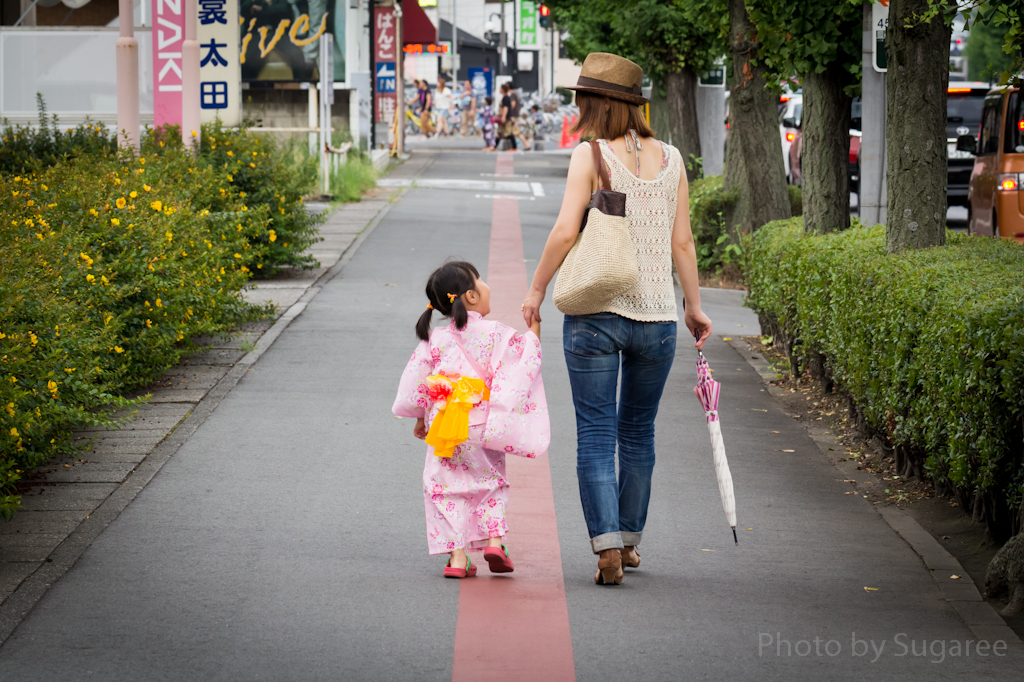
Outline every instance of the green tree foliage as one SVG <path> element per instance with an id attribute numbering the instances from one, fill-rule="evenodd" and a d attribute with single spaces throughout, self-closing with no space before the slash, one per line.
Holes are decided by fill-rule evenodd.
<path id="1" fill-rule="evenodd" d="M 969 26 L 969 34 L 964 54 L 968 61 L 969 80 L 976 81 L 1005 80 L 1002 75 L 1009 72 L 1013 65 L 1014 58 L 1003 51 L 1007 30 L 1007 25 L 995 25 L 992 20 L 986 21 L 980 16 L 976 16 Z"/>
<path id="2" fill-rule="evenodd" d="M 1002 52 L 1006 60 L 1002 65 L 1002 72 L 996 73 L 998 54 L 989 48 L 984 49 L 984 60 L 993 67 L 992 77 L 997 78 L 1004 84 L 1022 85 L 1024 70 L 1024 0 L 1001 0 L 994 3 L 988 3 L 975 0 L 966 7 L 960 8 L 965 18 L 973 19 L 970 38 L 974 38 L 975 26 L 984 26 L 982 32 L 990 32 L 992 37 L 997 40 L 1002 36 Z M 940 0 L 930 0 L 931 13 L 948 12 L 948 4 Z M 971 50 L 971 40 L 968 40 L 968 50 Z M 968 60 L 974 58 L 969 51 Z M 983 44 L 988 39 L 982 38 Z"/>

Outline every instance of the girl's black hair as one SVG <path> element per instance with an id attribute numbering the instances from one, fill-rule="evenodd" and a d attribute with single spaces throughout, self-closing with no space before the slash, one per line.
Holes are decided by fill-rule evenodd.
<path id="1" fill-rule="evenodd" d="M 459 330 L 465 328 L 468 320 L 468 312 L 461 297 L 468 291 L 475 290 L 475 283 L 479 275 L 478 270 L 470 263 L 462 261 L 449 261 L 433 272 L 428 279 L 425 290 L 428 299 L 432 307 L 444 316 L 452 318 Z M 431 327 L 432 309 L 428 307 L 420 317 L 416 325 L 416 334 L 421 340 L 428 341 Z M 449 295 L 454 295 L 454 300 L 449 299 Z"/>

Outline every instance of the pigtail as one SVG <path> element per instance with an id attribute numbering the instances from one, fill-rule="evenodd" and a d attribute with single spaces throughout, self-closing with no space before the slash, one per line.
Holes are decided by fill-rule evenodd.
<path id="1" fill-rule="evenodd" d="M 454 322 L 457 329 L 461 331 L 466 327 L 468 320 L 468 312 L 462 299 L 460 294 L 460 296 L 455 298 L 451 306 L 451 318 Z"/>
<path id="2" fill-rule="evenodd" d="M 452 319 L 457 329 L 464 330 L 468 322 L 468 312 L 461 297 L 465 292 L 472 290 L 479 275 L 478 271 L 472 264 L 462 261 L 448 261 L 429 276 L 426 288 L 426 293 L 429 303 L 426 311 L 422 313 L 416 325 L 417 336 L 422 340 L 429 340 L 433 309 L 441 314 Z"/>
<path id="3" fill-rule="evenodd" d="M 416 324 L 416 333 L 419 338 L 424 341 L 429 341 L 429 335 L 431 328 L 431 326 L 433 307 L 428 307 L 421 315 Z"/>

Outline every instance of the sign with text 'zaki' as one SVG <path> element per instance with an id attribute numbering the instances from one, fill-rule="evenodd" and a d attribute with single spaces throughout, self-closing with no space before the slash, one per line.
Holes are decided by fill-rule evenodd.
<path id="1" fill-rule="evenodd" d="M 170 124 L 180 125 L 182 121 L 182 47 L 184 39 L 184 10 L 185 0 L 152 0 L 152 10 L 153 24 L 152 32 L 154 91 L 154 127 Z"/>

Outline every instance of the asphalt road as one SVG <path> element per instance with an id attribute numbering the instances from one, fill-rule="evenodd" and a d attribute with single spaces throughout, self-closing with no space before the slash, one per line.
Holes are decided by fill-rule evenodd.
<path id="1" fill-rule="evenodd" d="M 423 288 L 428 273 L 448 256 L 465 258 L 487 270 L 493 198 L 475 189 L 411 189 L 403 195 L 337 278 L 328 283 L 194 435 L 37 605 L 0 650 L 0 680 L 450 680 L 460 584 L 440 578 L 443 561 L 426 553 L 421 487 L 423 445 L 411 436 L 412 423 L 389 414 L 398 378 L 415 344 L 413 326 L 425 304 Z M 979 655 L 971 632 L 943 600 L 920 559 L 847 484 L 797 422 L 783 414 L 752 369 L 720 337 L 756 333 L 757 321 L 732 292 L 711 291 L 704 299 L 716 333 L 705 354 L 723 385 L 720 412 L 738 498 L 740 545 L 734 545 L 719 502 L 703 413 L 693 395 L 695 350 L 682 341 L 657 422 L 658 462 L 641 566 L 619 588 L 597 588 L 576 482 L 574 417 L 561 345 L 561 314 L 545 303 L 545 381 L 552 421 L 550 466 L 576 677 L 581 680 L 1014 680 L 1020 677 L 1021 656 Z M 555 154 L 515 155 L 513 180 L 541 184 L 518 198 L 527 272 L 532 273 L 560 202 L 568 157 Z M 495 156 L 469 152 L 422 152 L 393 176 L 477 181 L 495 172 Z M 495 657 L 494 679 L 502 679 L 502 658 L 532 655 L 497 637 L 487 653 Z M 515 552 L 515 518 L 509 540 Z"/>

